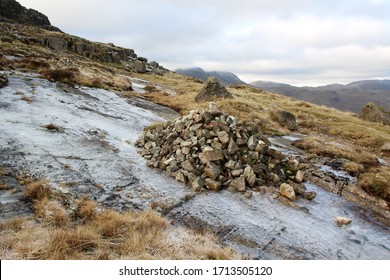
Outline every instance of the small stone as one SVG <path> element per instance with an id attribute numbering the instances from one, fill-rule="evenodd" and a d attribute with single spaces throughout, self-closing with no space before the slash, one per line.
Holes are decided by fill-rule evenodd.
<path id="1" fill-rule="evenodd" d="M 302 184 L 293 184 L 293 186 L 295 193 L 300 195 L 304 195 L 304 194 L 306 190 L 305 186 Z"/>
<path id="2" fill-rule="evenodd" d="M 264 153 L 266 149 L 268 146 L 264 141 L 260 140 L 259 140 L 257 145 L 256 146 L 255 151 L 262 153 Z"/>
<path id="3" fill-rule="evenodd" d="M 349 218 L 337 216 L 336 218 L 336 222 L 335 220 L 337 226 L 341 227 L 341 226 L 350 224 L 353 221 Z"/>
<path id="4" fill-rule="evenodd" d="M 238 169 L 240 170 L 233 170 L 231 171 L 231 175 L 234 177 L 238 177 L 239 176 L 243 173 L 243 169 Z"/>
<path id="5" fill-rule="evenodd" d="M 186 182 L 186 179 L 183 173 L 184 172 L 178 172 L 175 178 L 176 178 L 176 180 L 181 182 L 184 183 Z"/>
<path id="6" fill-rule="evenodd" d="M 231 169 L 235 169 L 236 164 L 233 160 L 229 160 L 225 165 L 225 168 L 233 170 Z"/>
<path id="7" fill-rule="evenodd" d="M 247 145 L 250 150 L 255 150 L 256 146 L 257 145 L 256 140 L 254 135 L 252 135 L 249 139 L 247 143 Z"/>
<path id="8" fill-rule="evenodd" d="M 253 195 L 253 193 L 251 192 L 247 192 L 249 191 L 245 192 L 244 196 L 246 199 L 250 199 Z"/>
<path id="9" fill-rule="evenodd" d="M 232 137 L 229 142 L 228 149 L 228 154 L 231 155 L 232 155 L 239 151 L 239 148 L 237 144 L 236 143 Z"/>
<path id="10" fill-rule="evenodd" d="M 221 171 L 219 167 L 215 164 L 213 163 L 209 163 L 207 167 L 206 167 L 204 171 L 206 175 L 207 176 L 212 179 L 215 180 L 220 175 Z"/>
<path id="11" fill-rule="evenodd" d="M 194 168 L 191 163 L 187 160 L 185 160 L 185 161 L 181 163 L 181 167 L 185 170 L 189 172 L 193 172 L 194 170 Z"/>
<path id="12" fill-rule="evenodd" d="M 236 190 L 237 191 L 241 192 L 245 192 L 246 190 L 245 177 L 243 176 L 238 177 L 240 178 L 233 179 L 231 183 L 230 184 L 229 188 L 232 188 Z"/>
<path id="13" fill-rule="evenodd" d="M 196 123 L 198 123 L 202 121 L 203 120 L 203 116 L 200 114 L 195 114 L 193 118 Z"/>
<path id="14" fill-rule="evenodd" d="M 211 150 L 207 150 L 202 153 L 199 154 L 199 157 L 202 162 L 203 163 L 205 164 L 210 162 L 213 161 L 223 160 L 224 156 L 222 149 L 218 148 L 214 149 L 211 148 Z"/>
<path id="15" fill-rule="evenodd" d="M 181 133 L 184 129 L 185 128 L 185 124 L 179 120 L 177 122 L 176 120 L 175 126 L 175 130 L 177 133 Z"/>
<path id="16" fill-rule="evenodd" d="M 183 147 L 191 147 L 192 143 L 192 141 L 184 141 L 180 143 L 180 146 Z"/>
<path id="17" fill-rule="evenodd" d="M 185 140 L 181 139 L 183 138 L 178 137 L 173 141 L 173 145 L 178 145 Z"/>
<path id="18" fill-rule="evenodd" d="M 179 163 L 184 161 L 185 159 L 185 154 L 181 151 L 183 150 L 178 149 L 176 152 L 176 159 L 178 163 L 179 161 Z"/>
<path id="19" fill-rule="evenodd" d="M 286 183 L 284 183 L 280 185 L 279 191 L 280 195 L 281 195 L 293 201 L 297 200 L 296 199 L 296 197 L 294 189 L 292 186 Z"/>
<path id="20" fill-rule="evenodd" d="M 217 135 L 221 143 L 225 145 L 229 143 L 230 141 L 230 139 L 228 133 L 225 131 L 219 131 L 221 132 L 217 132 Z"/>
<path id="21" fill-rule="evenodd" d="M 248 154 L 249 158 L 255 161 L 259 159 L 259 153 L 256 151 L 249 151 Z"/>
<path id="22" fill-rule="evenodd" d="M 212 190 L 216 191 L 220 190 L 221 187 L 221 183 L 217 181 L 213 180 L 209 178 L 206 178 L 205 180 L 207 188 L 210 190 Z"/>
<path id="23" fill-rule="evenodd" d="M 390 142 L 388 142 L 384 144 L 380 147 L 381 152 L 390 152 Z"/>
<path id="24" fill-rule="evenodd" d="M 295 176 L 295 181 L 298 183 L 302 183 L 304 181 L 304 177 L 305 175 L 304 171 L 298 170 Z"/>
<path id="25" fill-rule="evenodd" d="M 244 170 L 244 176 L 249 186 L 252 187 L 255 185 L 256 180 L 256 176 L 252 168 L 253 167 L 247 166 Z"/>
<path id="26" fill-rule="evenodd" d="M 191 151 L 192 150 L 188 147 L 183 147 L 181 150 L 182 154 L 187 155 L 189 155 Z"/>
<path id="27" fill-rule="evenodd" d="M 280 178 L 277 174 L 273 173 L 271 173 L 272 177 L 272 182 L 274 182 L 276 184 L 280 182 Z"/>
<path id="28" fill-rule="evenodd" d="M 316 192 L 310 191 L 312 192 L 305 192 L 303 195 L 304 198 L 308 200 L 312 200 L 315 199 L 316 195 Z"/>
<path id="29" fill-rule="evenodd" d="M 192 183 L 192 187 L 194 190 L 195 191 L 200 191 L 206 186 L 206 182 L 203 178 L 199 177 L 197 177 Z"/>
<path id="30" fill-rule="evenodd" d="M 274 159 L 278 160 L 282 160 L 284 158 L 283 154 L 279 151 L 275 149 L 271 148 L 269 148 L 267 152 L 267 154 L 274 158 Z"/>

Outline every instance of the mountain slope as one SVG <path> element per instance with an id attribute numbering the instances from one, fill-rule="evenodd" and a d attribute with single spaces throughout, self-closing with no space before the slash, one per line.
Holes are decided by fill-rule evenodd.
<path id="1" fill-rule="evenodd" d="M 286 84 L 260 81 L 253 82 L 251 85 L 264 90 L 270 91 L 317 104 L 335 108 L 340 110 L 358 113 L 364 105 L 371 101 L 379 104 L 387 110 L 390 110 L 390 80 L 368 80 L 366 81 L 358 81 L 345 85 L 337 84 L 315 87 L 297 87 Z"/>
<path id="2" fill-rule="evenodd" d="M 176 69 L 175 72 L 184 75 L 196 78 L 201 80 L 205 82 L 209 77 L 213 76 L 217 78 L 222 84 L 227 85 L 233 84 L 238 85 L 245 85 L 246 83 L 239 79 L 235 74 L 230 72 L 216 71 L 205 71 L 201 68 L 197 67 L 181 69 Z"/>

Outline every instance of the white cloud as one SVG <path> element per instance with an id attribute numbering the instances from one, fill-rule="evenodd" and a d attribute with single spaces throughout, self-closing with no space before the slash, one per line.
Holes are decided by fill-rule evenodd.
<path id="1" fill-rule="evenodd" d="M 48 15 L 53 24 L 67 32 L 93 40 L 113 43 L 127 47 L 134 48 L 137 54 L 153 59 L 172 69 L 193 66 L 199 66 L 209 70 L 232 71 L 247 80 L 264 79 L 297 83 L 323 83 L 375 77 L 388 77 L 390 38 L 390 23 L 388 19 L 390 1 L 376 0 L 320 0 L 239 0 L 202 0 L 194 1 L 170 0 L 163 1 L 151 0 L 140 1 L 130 0 L 112 0 L 108 2 L 102 0 L 62 1 L 19 0 L 22 4 L 40 11 Z"/>

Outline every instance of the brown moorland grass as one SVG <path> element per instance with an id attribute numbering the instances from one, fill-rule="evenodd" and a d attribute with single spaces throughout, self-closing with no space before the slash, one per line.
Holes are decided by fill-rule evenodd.
<path id="1" fill-rule="evenodd" d="M 74 200 L 70 203 L 71 199 L 66 195 L 52 189 L 47 181 L 43 180 L 36 181 L 29 179 L 21 181 L 26 185 L 25 196 L 32 203 L 35 216 L 20 218 L 0 223 L 0 259 L 7 259 L 235 259 L 242 258 L 229 248 L 220 245 L 217 238 L 210 234 L 200 235 L 181 227 L 174 227 L 164 218 L 154 211 L 130 212 L 121 213 L 103 208 L 96 203 L 83 198 Z M 69 208 L 69 203 L 74 206 Z"/>
<path id="2" fill-rule="evenodd" d="M 384 166 L 373 168 L 370 169 L 359 177 L 359 186 L 367 192 L 372 195 L 377 196 L 385 200 L 390 206 L 390 167 Z"/>

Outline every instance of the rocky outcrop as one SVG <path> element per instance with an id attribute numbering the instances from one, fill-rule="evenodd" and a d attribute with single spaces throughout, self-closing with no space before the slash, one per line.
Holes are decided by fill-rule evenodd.
<path id="1" fill-rule="evenodd" d="M 365 105 L 362 109 L 360 116 L 363 119 L 368 121 L 381 123 L 386 125 L 390 125 L 390 112 L 387 112 L 381 107 L 378 104 L 371 102 Z"/>
<path id="2" fill-rule="evenodd" d="M 137 58 L 137 56 L 134 51 L 135 50 L 124 48 L 118 47 L 112 44 L 94 43 L 77 37 L 71 36 L 64 36 L 61 34 L 53 34 L 50 36 L 45 36 L 39 40 L 28 38 L 27 41 L 30 44 L 39 43 L 43 46 L 57 51 L 64 52 L 72 52 L 89 58 L 97 61 L 104 62 L 112 63 L 131 62 Z"/>
<path id="3" fill-rule="evenodd" d="M 142 156 L 147 159 L 149 166 L 162 169 L 179 181 L 190 185 L 197 191 L 204 189 L 216 191 L 224 189 L 234 192 L 246 192 L 250 190 L 257 190 L 265 185 L 278 187 L 283 183 L 288 183 L 292 185 L 300 185 L 303 190 L 301 194 L 305 193 L 303 185 L 296 182 L 297 162 L 284 157 L 280 152 L 271 147 L 270 143 L 256 123 L 250 122 L 237 124 L 234 118 L 216 109 L 212 103 L 208 110 L 192 111 L 187 115 L 170 122 L 155 125 L 146 129 L 136 144 L 141 150 Z M 298 179 L 303 180 L 300 174 Z"/>
<path id="4" fill-rule="evenodd" d="M 0 74 L 0 88 L 4 87 L 8 85 L 8 79 L 6 75 L 2 74 Z"/>
<path id="5" fill-rule="evenodd" d="M 213 101 L 217 98 L 232 99 L 233 99 L 233 97 L 231 93 L 227 91 L 227 89 L 221 84 L 219 82 L 215 77 L 209 77 L 204 87 L 198 94 L 195 99 L 196 102 Z"/>
<path id="6" fill-rule="evenodd" d="M 134 60 L 133 66 L 134 70 L 139 73 L 146 73 L 147 71 L 146 66 L 146 62 L 138 59 L 135 62 Z"/>
<path id="7" fill-rule="evenodd" d="M 140 73 L 152 72 L 160 75 L 168 70 L 160 66 L 156 62 L 148 63 L 146 58 L 138 58 L 134 51 L 135 50 L 118 47 L 113 44 L 96 43 L 77 37 L 64 34 L 57 28 L 51 25 L 49 20 L 46 16 L 39 12 L 31 9 L 27 9 L 14 0 L 0 0 L 0 35 L 2 40 L 5 38 L 10 41 L 16 40 L 29 45 L 39 45 L 56 51 L 65 53 L 68 52 L 83 56 L 99 62 L 115 63 L 117 64 L 122 63 L 130 69 Z M 30 32 L 22 32 L 23 26 L 13 26 L 15 23 L 42 28 L 48 30 L 57 32 L 50 32 L 37 29 L 27 30 Z"/>
<path id="8" fill-rule="evenodd" d="M 24 7 L 14 0 L 0 0 L 0 21 L 4 22 L 13 23 L 18 23 L 28 25 L 38 26 L 49 30 L 56 31 L 60 31 L 57 27 L 52 26 L 47 16 L 37 11 L 32 9 L 28 9 Z"/>
<path id="9" fill-rule="evenodd" d="M 275 111 L 271 111 L 270 115 L 272 119 L 273 120 L 280 124 L 281 126 L 286 127 L 290 130 L 293 131 L 297 130 L 297 123 L 295 115 L 289 112 L 282 110 L 273 110 Z"/>
<path id="10" fill-rule="evenodd" d="M 11 41 L 17 41 L 32 46 L 38 45 L 61 53 L 71 53 L 89 58 L 95 61 L 109 63 L 122 64 L 130 70 L 141 73 L 150 72 L 160 74 L 169 71 L 155 62 L 147 63 L 144 58 L 139 59 L 133 49 L 123 48 L 110 43 L 107 44 L 103 43 L 93 42 L 74 36 L 69 35 L 62 33 L 43 30 L 38 27 L 24 26 L 0 22 L 0 36 L 1 40 L 6 39 Z"/>

